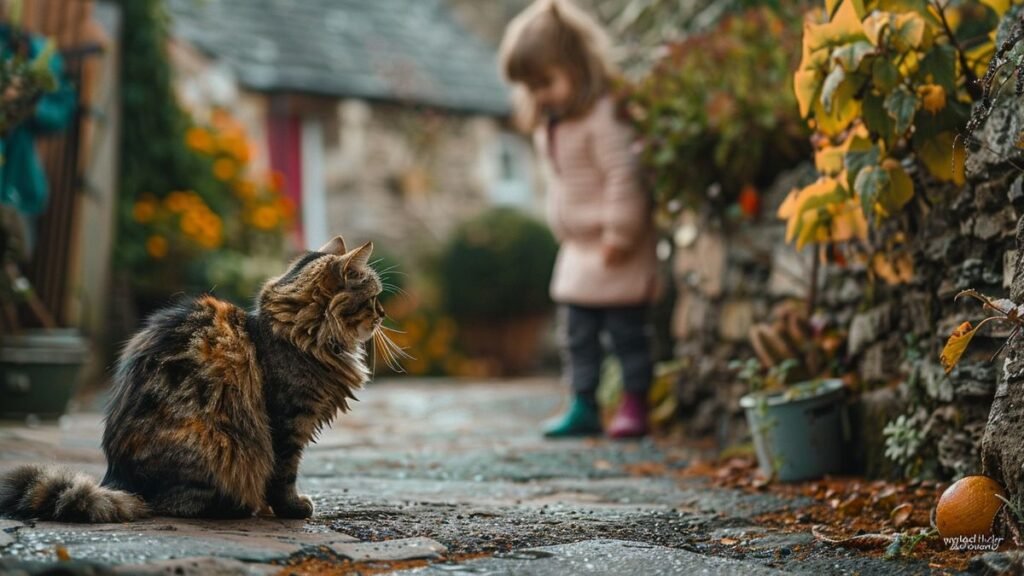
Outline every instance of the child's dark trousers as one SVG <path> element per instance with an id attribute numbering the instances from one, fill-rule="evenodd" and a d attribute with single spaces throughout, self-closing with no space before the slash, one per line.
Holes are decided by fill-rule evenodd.
<path id="1" fill-rule="evenodd" d="M 605 351 L 601 336 L 607 334 L 611 350 L 621 364 L 624 389 L 626 393 L 645 395 L 650 387 L 653 375 L 653 367 L 651 353 L 651 330 L 648 317 L 649 306 L 609 307 L 594 308 L 568 304 L 562 306 L 563 365 L 573 392 L 578 396 L 593 398 L 598 387 Z"/>

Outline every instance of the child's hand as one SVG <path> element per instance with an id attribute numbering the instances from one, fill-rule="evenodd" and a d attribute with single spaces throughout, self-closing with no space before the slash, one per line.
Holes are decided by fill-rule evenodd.
<path id="1" fill-rule="evenodd" d="M 628 251 L 622 248 L 612 245 L 605 244 L 602 249 L 604 263 L 608 266 L 614 266 L 624 261 L 628 255 Z"/>

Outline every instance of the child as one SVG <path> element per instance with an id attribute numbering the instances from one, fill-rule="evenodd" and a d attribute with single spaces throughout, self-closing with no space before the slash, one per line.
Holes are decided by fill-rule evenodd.
<path id="1" fill-rule="evenodd" d="M 631 151 L 633 135 L 628 125 L 619 120 L 610 86 L 617 73 L 607 54 L 607 39 L 600 25 L 568 0 L 537 0 L 510 23 L 502 44 L 500 58 L 503 75 L 514 85 L 518 119 L 524 129 L 532 129 L 540 155 L 547 160 L 545 174 L 548 186 L 548 220 L 560 246 L 551 286 L 551 297 L 559 304 L 564 342 L 564 365 L 574 396 L 569 408 L 544 430 L 547 437 L 594 435 L 602 433 L 595 395 L 604 354 L 600 335 L 606 333 L 622 366 L 625 394 L 607 433 L 613 438 L 638 437 L 647 434 L 647 394 L 652 377 L 647 311 L 656 287 L 656 255 L 650 201 L 638 183 L 636 161 Z"/>

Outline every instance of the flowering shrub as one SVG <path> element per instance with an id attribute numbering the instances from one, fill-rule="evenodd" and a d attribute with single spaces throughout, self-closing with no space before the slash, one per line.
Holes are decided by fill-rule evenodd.
<path id="1" fill-rule="evenodd" d="M 130 257 L 137 289 L 155 295 L 184 289 L 198 291 L 215 289 L 218 293 L 235 300 L 249 300 L 261 281 L 281 267 L 284 254 L 284 235 L 292 224 L 295 210 L 292 201 L 281 194 L 280 177 L 255 178 L 248 167 L 251 156 L 250 144 L 241 125 L 223 111 L 215 111 L 209 124 L 190 126 L 185 135 L 185 144 L 194 155 L 193 185 L 190 189 L 142 192 L 131 206 L 129 233 L 140 241 Z"/>
<path id="2" fill-rule="evenodd" d="M 789 86 L 789 74 L 795 62 L 791 55 L 798 53 L 797 34 L 800 18 L 761 7 L 725 17 L 714 29 L 666 46 L 666 53 L 647 76 L 627 91 L 627 110 L 640 135 L 641 157 L 649 183 L 660 206 L 673 212 L 682 208 L 711 204 L 723 208 L 735 205 L 743 212 L 753 216 L 758 210 L 757 188 L 769 185 L 777 174 L 792 166 L 808 152 L 807 131 L 796 111 L 796 100 Z"/>

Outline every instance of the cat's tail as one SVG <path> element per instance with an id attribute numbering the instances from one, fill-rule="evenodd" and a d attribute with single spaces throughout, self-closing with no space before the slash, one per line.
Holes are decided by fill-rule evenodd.
<path id="1" fill-rule="evenodd" d="M 98 523 L 131 521 L 148 515 L 147 506 L 141 498 L 126 492 L 102 487 L 90 476 L 63 468 L 48 467 L 36 465 L 26 465 L 0 475 L 0 516 L 24 519 L 33 519 L 70 522 Z"/>

